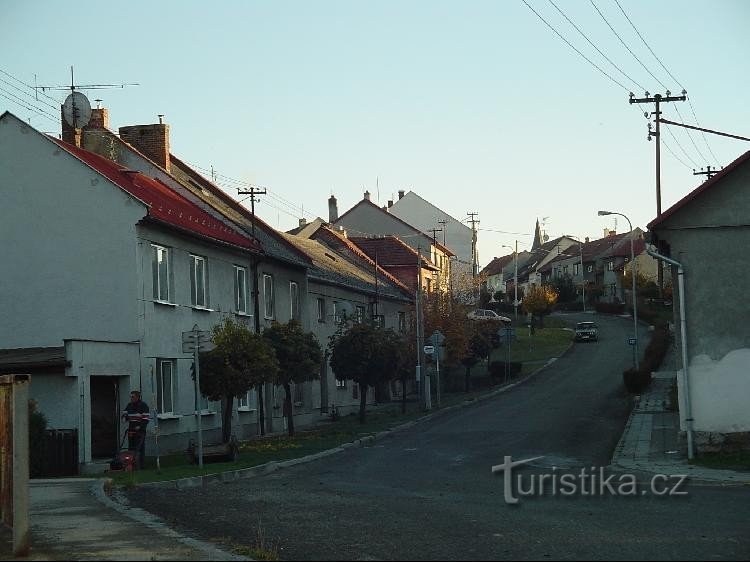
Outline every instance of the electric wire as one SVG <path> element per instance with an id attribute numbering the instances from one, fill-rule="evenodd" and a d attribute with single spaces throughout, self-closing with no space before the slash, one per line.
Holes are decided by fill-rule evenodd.
<path id="1" fill-rule="evenodd" d="M 40 103 L 45 105 L 53 110 L 57 111 L 59 108 L 59 106 L 55 106 L 43 100 L 38 100 L 32 95 L 25 90 L 6 80 L 0 78 L 0 82 L 1 82 L 14 89 L 20 92 L 24 95 L 29 97 L 36 103 Z"/>
<path id="2" fill-rule="evenodd" d="M 521 0 L 542 22 L 546 25 L 563 41 L 590 64 L 592 66 L 611 81 L 619 86 L 628 93 L 631 90 L 611 76 L 585 55 L 571 43 L 566 39 L 549 23 L 525 0 Z"/>
<path id="3" fill-rule="evenodd" d="M 47 119 L 56 124 L 58 124 L 58 120 L 54 118 L 47 113 L 37 108 L 32 107 L 24 100 L 2 88 L 0 88 L 0 95 L 19 106 L 23 108 Z"/>
<path id="4" fill-rule="evenodd" d="M 697 146 L 689 129 L 684 129 L 686 132 L 689 138 L 700 158 L 705 162 L 709 161 L 703 154 Z M 678 108 L 676 103 L 672 102 L 673 105 L 681 123 L 685 125 L 685 121 L 682 116 Z"/>
<path id="5" fill-rule="evenodd" d="M 672 131 L 670 126 L 666 128 L 672 138 L 685 156 L 689 160 L 693 163 L 694 167 L 700 167 L 690 156 L 685 150 L 681 143 L 678 140 Z"/>
<path id="6" fill-rule="evenodd" d="M 592 5 L 607 25 L 628 51 L 636 60 L 663 88 L 668 89 L 643 63 L 628 46 L 612 26 L 603 14 L 596 5 L 593 0 L 589 0 Z"/>
<path id="7" fill-rule="evenodd" d="M 548 0 L 557 10 L 599 54 L 603 57 L 617 70 L 626 78 L 642 90 L 646 89 L 626 73 L 618 66 L 605 54 L 598 48 L 578 26 L 563 12 L 553 0 Z"/>

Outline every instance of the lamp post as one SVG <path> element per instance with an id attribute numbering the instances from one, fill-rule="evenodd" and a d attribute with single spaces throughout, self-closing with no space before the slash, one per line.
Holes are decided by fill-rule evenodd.
<path id="1" fill-rule="evenodd" d="M 516 244 L 515 250 L 513 247 L 507 245 L 503 245 L 500 247 L 508 248 L 513 251 L 514 261 L 514 310 L 515 320 L 518 320 L 518 292 L 517 277 L 518 273 L 517 262 L 517 239 Z"/>
<path id="2" fill-rule="evenodd" d="M 580 262 L 581 266 L 582 286 L 582 296 L 583 312 L 586 313 L 585 298 L 585 286 L 586 282 L 584 268 L 582 249 L 582 243 L 579 237 L 570 235 L 566 235 L 567 237 L 575 240 L 579 242 Z"/>
<path id="3" fill-rule="evenodd" d="M 630 237 L 631 259 L 632 292 L 633 306 L 634 330 L 634 358 L 635 370 L 639 369 L 638 339 L 637 328 L 637 305 L 636 282 L 636 277 L 637 273 L 634 252 L 633 230 L 631 221 L 627 216 L 621 213 L 601 210 L 597 212 L 599 216 L 616 215 L 623 217 L 628 221 L 631 235 Z"/>

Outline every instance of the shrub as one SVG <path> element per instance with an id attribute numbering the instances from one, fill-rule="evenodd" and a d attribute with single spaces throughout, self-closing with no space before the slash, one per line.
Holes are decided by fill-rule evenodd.
<path id="1" fill-rule="evenodd" d="M 613 303 L 599 302 L 595 304 L 595 308 L 598 313 L 613 314 L 623 314 L 625 310 L 625 306 L 624 303 Z"/>
<path id="2" fill-rule="evenodd" d="M 627 370 L 623 374 L 623 380 L 626 387 L 629 392 L 639 394 L 649 386 L 651 379 L 651 373 L 659 368 L 669 348 L 670 342 L 670 337 L 667 327 L 661 326 L 654 330 L 651 340 L 646 349 L 638 370 L 632 368 Z"/>
<path id="3" fill-rule="evenodd" d="M 640 394 L 649 386 L 651 379 L 651 375 L 650 371 L 645 371 L 642 369 L 637 370 L 633 368 L 631 368 L 623 372 L 623 381 L 627 390 L 631 393 Z"/>
<path id="4" fill-rule="evenodd" d="M 492 361 L 489 366 L 489 374 L 495 383 L 495 384 L 501 380 L 504 380 L 505 376 L 506 363 L 503 361 Z M 522 363 L 518 362 L 510 362 L 510 376 L 511 378 L 520 374 L 522 367 Z"/>
<path id="5" fill-rule="evenodd" d="M 31 477 L 39 477 L 45 474 L 45 453 L 47 418 L 37 410 L 37 403 L 33 400 L 29 400 L 28 406 L 29 412 L 29 468 Z"/>

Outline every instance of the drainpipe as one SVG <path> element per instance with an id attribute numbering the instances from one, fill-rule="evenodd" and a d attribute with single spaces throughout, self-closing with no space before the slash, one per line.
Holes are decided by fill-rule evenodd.
<path id="1" fill-rule="evenodd" d="M 685 301 L 684 284 L 684 269 L 682 264 L 674 260 L 649 249 L 646 246 L 646 251 L 650 256 L 675 266 L 678 268 L 678 285 L 679 295 L 680 317 L 681 349 L 683 369 L 683 385 L 685 393 L 685 416 L 687 437 L 688 455 L 688 459 L 692 460 L 694 456 L 693 445 L 693 433 L 692 424 L 693 422 L 689 386 L 689 373 L 686 334 Z"/>

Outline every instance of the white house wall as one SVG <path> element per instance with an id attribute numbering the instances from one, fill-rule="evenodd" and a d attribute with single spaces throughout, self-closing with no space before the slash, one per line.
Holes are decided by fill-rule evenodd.
<path id="1" fill-rule="evenodd" d="M 27 125 L 8 114 L 0 122 L 0 239 L 5 241 L 3 255 L 3 274 L 0 278 L 0 341 L 3 348 L 46 346 L 61 346 L 64 339 L 85 339 L 119 341 L 137 340 L 136 287 L 136 266 L 135 224 L 147 213 L 144 205 Z"/>

